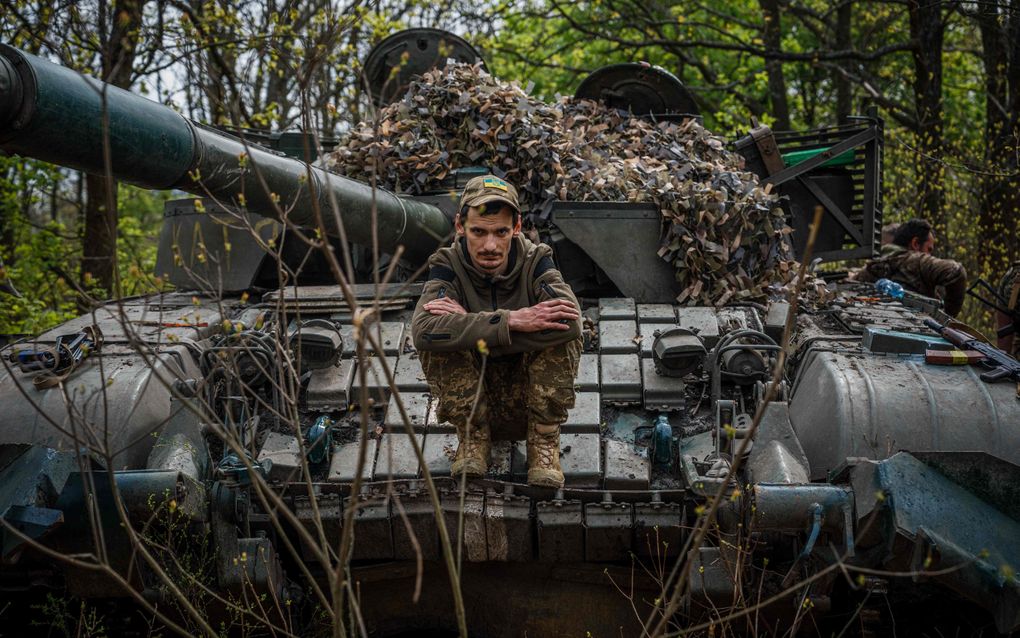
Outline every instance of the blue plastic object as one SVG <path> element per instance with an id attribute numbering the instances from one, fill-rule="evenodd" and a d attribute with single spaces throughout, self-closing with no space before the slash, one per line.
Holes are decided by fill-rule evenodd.
<path id="1" fill-rule="evenodd" d="M 672 427 L 669 422 L 667 414 L 660 414 L 655 423 L 652 436 L 652 454 L 653 464 L 658 467 L 667 467 L 671 464 L 673 459 L 672 450 L 673 434 Z"/>
<path id="2" fill-rule="evenodd" d="M 335 422 L 327 416 L 320 416 L 309 429 L 306 435 L 308 461 L 313 464 L 320 463 L 328 459 L 332 445 L 331 434 L 332 427 Z"/>
<path id="3" fill-rule="evenodd" d="M 901 299 L 905 296 L 905 291 L 902 285 L 898 283 L 885 278 L 877 280 L 874 285 L 876 290 L 881 294 L 891 297 L 894 299 Z"/>

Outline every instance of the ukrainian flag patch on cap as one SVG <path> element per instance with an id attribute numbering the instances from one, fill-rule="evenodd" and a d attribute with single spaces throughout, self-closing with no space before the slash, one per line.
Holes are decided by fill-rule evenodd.
<path id="1" fill-rule="evenodd" d="M 508 186 L 504 180 L 494 177 L 487 177 L 483 179 L 483 188 L 492 188 L 501 190 L 507 193 L 508 189 Z"/>

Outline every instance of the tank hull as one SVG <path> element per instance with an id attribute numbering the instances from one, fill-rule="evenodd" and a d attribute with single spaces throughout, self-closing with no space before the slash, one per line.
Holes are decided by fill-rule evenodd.
<path id="1" fill-rule="evenodd" d="M 442 421 L 410 335 L 410 322 L 423 282 L 358 283 L 327 267 L 330 285 L 310 287 L 284 253 L 296 232 L 319 231 L 421 264 L 451 229 L 435 194 L 430 203 L 396 196 L 190 123 L 171 111 L 6 47 L 0 51 L 0 148 L 156 188 L 179 188 L 219 202 L 211 221 L 172 225 L 161 265 L 209 260 L 208 273 L 232 263 L 229 224 L 249 234 L 244 263 L 253 270 L 275 256 L 272 285 L 254 276 L 234 277 L 228 287 L 245 295 L 219 294 L 226 279 L 164 295 L 115 301 L 33 340 L 43 347 L 92 329 L 106 337 L 56 384 L 34 382 L 48 373 L 12 365 L 10 346 L 1 350 L 0 395 L 0 587 L 40 595 L 50 586 L 82 598 L 124 597 L 154 613 L 172 603 L 197 627 L 235 600 L 263 627 L 308 627 L 341 607 L 335 622 L 356 623 L 379 635 L 433 630 L 481 635 L 636 635 L 659 628 L 756 634 L 764 624 L 775 634 L 842 626 L 858 614 L 864 630 L 879 634 L 895 609 L 882 595 L 904 596 L 905 582 L 982 609 L 982 625 L 1004 632 L 1020 628 L 1020 590 L 1010 570 L 1020 563 L 1020 518 L 1010 486 L 1018 484 L 1015 387 L 983 383 L 969 367 L 939 368 L 917 356 L 896 356 L 864 338 L 869 326 L 899 332 L 907 345 L 926 335 L 926 310 L 848 290 L 817 311 L 790 318 L 785 299 L 710 308 L 674 305 L 669 272 L 623 254 L 620 219 L 641 220 L 651 243 L 661 222 L 653 212 L 612 203 L 558 204 L 540 233 L 585 291 L 615 289 L 625 294 L 589 294 L 582 303 L 589 330 L 575 383 L 576 402 L 559 434 L 564 489 L 528 486 L 525 441 L 496 441 L 486 476 L 468 481 L 450 474 L 458 440 L 454 425 Z M 668 375 L 656 338 L 673 328 L 673 347 L 690 356 L 682 376 Z M 862 127 L 832 145 L 841 153 L 859 142 L 880 146 L 880 127 Z M 818 155 L 768 178 L 778 182 L 826 161 Z M 776 357 L 787 324 L 795 327 L 787 360 Z M 224 238 L 209 255 L 203 236 L 219 229 Z M 858 250 L 870 252 L 871 216 L 864 229 Z M 276 223 L 265 236 L 252 214 Z M 414 273 L 393 262 L 386 276 Z M 71 147 L 57 152 L 58 135 Z"/>

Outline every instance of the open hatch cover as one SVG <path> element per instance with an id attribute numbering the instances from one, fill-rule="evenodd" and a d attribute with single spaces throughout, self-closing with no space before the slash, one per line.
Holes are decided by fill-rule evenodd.
<path id="1" fill-rule="evenodd" d="M 668 116 L 699 115 L 699 110 L 691 94 L 676 76 L 662 68 L 645 63 L 621 63 L 602 67 L 593 72 L 582 81 L 575 94 L 575 98 L 596 100 L 610 107 L 628 111 L 637 116 L 651 115 L 659 119 L 672 119 Z"/>
<path id="2" fill-rule="evenodd" d="M 376 105 L 383 106 L 399 98 L 406 90 L 412 77 L 422 74 L 436 67 L 443 67 L 448 59 L 471 64 L 481 61 L 483 70 L 486 66 L 479 53 L 465 40 L 444 30 L 427 28 L 416 28 L 398 32 L 389 36 L 373 47 L 365 61 L 364 72 L 370 93 Z M 390 75 L 395 67 L 399 69 L 394 77 Z M 406 52 L 407 60 L 402 60 Z"/>

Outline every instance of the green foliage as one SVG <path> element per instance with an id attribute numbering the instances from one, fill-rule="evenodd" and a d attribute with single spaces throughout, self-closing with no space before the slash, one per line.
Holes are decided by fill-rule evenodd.
<path id="1" fill-rule="evenodd" d="M 66 178 L 62 173 L 40 163 L 16 158 L 0 158 L 0 230 L 5 237 L 0 247 L 0 256 L 5 266 L 0 281 L 8 281 L 21 295 L 4 295 L 4 303 L 0 304 L 0 334 L 37 334 L 78 315 L 78 263 L 81 251 L 77 211 L 60 212 L 57 219 L 47 218 L 38 210 L 44 193 L 51 191 L 55 182 Z M 163 202 L 170 196 L 121 184 L 119 195 L 118 260 L 121 289 L 126 296 L 156 292 L 162 284 L 151 275 L 154 266 Z M 86 278 L 79 284 L 94 298 L 103 299 L 108 294 Z"/>
<path id="2" fill-rule="evenodd" d="M 30 625 L 48 629 L 47 636 L 61 636 L 65 638 L 107 638 L 110 634 L 106 626 L 106 619 L 94 606 L 76 598 L 51 594 L 47 594 L 45 601 L 37 605 L 33 605 L 33 615 L 39 620 L 32 620 Z"/>
<path id="3" fill-rule="evenodd" d="M 5 257 L 6 269 L 9 279 L 22 296 L 9 298 L 0 307 L 0 334 L 33 334 L 49 328 L 76 315 L 74 291 L 67 279 L 57 271 L 75 257 L 73 245 L 70 250 L 62 236 L 67 232 L 61 223 L 52 223 L 40 229 L 17 228 L 19 239 L 12 255 Z"/>
<path id="4" fill-rule="evenodd" d="M 769 65 L 767 34 L 773 18 L 764 12 L 765 1 L 725 0 L 709 3 L 649 3 L 638 0 L 590 0 L 574 3 L 494 1 L 437 5 L 419 0 L 392 0 L 342 9 L 321 0 L 289 4 L 284 11 L 267 12 L 255 0 L 184 3 L 158 16 L 147 10 L 142 23 L 160 28 L 142 30 L 135 76 L 141 89 L 201 121 L 279 128 L 301 125 L 336 133 L 366 115 L 360 65 L 368 46 L 409 25 L 448 28 L 461 34 L 483 52 L 490 69 L 500 78 L 517 80 L 542 100 L 572 93 L 590 71 L 607 64 L 640 60 L 659 65 L 681 78 L 700 104 L 707 128 L 728 138 L 745 134 L 751 116 L 774 125 L 776 108 L 770 73 L 780 70 L 793 129 L 837 124 L 839 86 L 849 85 L 852 114 L 876 105 L 886 124 L 883 198 L 887 222 L 916 215 L 920 185 L 938 182 L 946 198 L 940 226 L 940 254 L 962 260 L 971 275 L 995 279 L 1009 257 L 1016 258 L 1017 239 L 987 251 L 989 234 L 1015 235 L 1008 222 L 978 224 L 988 174 L 1004 174 L 1015 181 L 1017 171 L 987 157 L 985 71 L 975 6 L 943 3 L 942 140 L 920 138 L 915 92 L 916 72 L 908 4 L 874 0 L 835 3 L 824 0 L 777 2 L 780 64 Z M 0 332 L 36 331 L 74 313 L 74 287 L 52 275 L 56 264 L 77 280 L 75 235 L 79 232 L 77 210 L 64 211 L 53 220 L 31 211 L 56 178 L 67 183 L 67 175 L 24 162 L 0 165 L 1 253 L 14 282 L 27 297 L 0 311 Z M 56 11 L 57 4 L 16 2 L 19 17 L 0 21 L 0 35 L 19 46 L 51 54 L 83 70 L 97 67 L 94 43 L 105 26 L 94 3 L 82 3 L 68 11 Z M 160 285 L 149 273 L 160 214 L 159 196 L 122 188 L 119 258 L 122 294 L 141 294 Z M 988 315 L 968 302 L 966 319 L 988 326 Z M 847 40 L 840 44 L 839 10 L 849 6 Z M 53 51 L 39 35 L 67 33 Z M 934 157 L 937 169 L 924 165 L 922 152 Z M 167 84 L 168 72 L 152 69 L 170 68 L 179 79 Z M 1020 211 L 1008 210 L 1000 217 L 1015 220 Z M 1004 2 L 1002 11 L 1015 11 L 1015 2 Z"/>
<path id="5" fill-rule="evenodd" d="M 154 293 L 166 288 L 165 284 L 154 275 L 159 235 L 162 222 L 164 202 L 172 197 L 170 193 L 145 190 L 121 184 L 119 188 L 118 206 L 119 210 L 118 227 L 118 268 L 122 296 L 131 296 Z"/>
<path id="6" fill-rule="evenodd" d="M 842 46 L 860 53 L 844 57 L 825 57 L 837 49 L 837 3 L 820 0 L 802 0 L 780 4 L 780 50 L 786 60 L 780 65 L 794 130 L 837 124 L 836 94 L 839 77 L 849 81 L 853 114 L 874 106 L 887 125 L 883 168 L 885 221 L 899 221 L 918 215 L 918 196 L 924 183 L 941 186 L 945 199 L 937 250 L 940 256 L 961 260 L 972 277 L 998 278 L 1016 249 L 1015 226 L 1004 225 L 991 233 L 1007 246 L 988 251 L 989 230 L 979 224 L 985 173 L 1016 173 L 1015 169 L 987 161 L 985 81 L 980 32 L 973 17 L 946 4 L 942 78 L 943 139 L 921 139 L 915 98 L 916 61 L 910 47 L 910 17 L 905 4 L 881 2 L 851 2 L 849 41 Z M 517 79 L 545 99 L 572 93 L 588 72 L 609 63 L 646 60 L 678 75 L 700 103 L 707 128 L 732 138 L 746 133 L 751 115 L 770 125 L 775 123 L 765 52 L 765 3 L 737 0 L 708 3 L 643 3 L 636 0 L 593 0 L 569 4 L 536 1 L 514 9 L 501 5 L 492 14 L 502 28 L 481 42 L 491 71 L 504 78 Z M 992 316 L 969 299 L 962 318 L 987 330 Z M 926 157 L 935 160 L 936 171 L 921 162 Z M 1013 210 L 1003 217 L 1015 220 L 1020 212 Z"/>
<path id="7" fill-rule="evenodd" d="M 747 127 L 750 103 L 759 99 L 767 82 L 762 59 L 725 50 L 690 47 L 686 42 L 716 39 L 716 34 L 725 33 L 723 45 L 761 46 L 761 21 L 753 4 L 744 1 L 729 0 L 708 6 L 672 4 L 655 5 L 633 2 L 612 3 L 600 1 L 561 5 L 554 12 L 537 2 L 530 9 L 505 15 L 503 28 L 491 37 L 476 42 L 486 51 L 490 69 L 500 77 L 520 80 L 523 85 L 533 82 L 535 95 L 549 100 L 558 94 L 572 94 L 580 82 L 589 72 L 608 64 L 641 61 L 660 66 L 680 78 L 701 103 L 706 126 L 723 135 L 729 135 Z M 766 123 L 771 119 L 763 113 Z"/>
<path id="8" fill-rule="evenodd" d="M 53 271 L 76 255 L 76 247 L 67 243 L 66 229 L 58 222 L 48 222 L 37 227 L 31 226 L 25 212 L 38 203 L 39 191 L 50 188 L 57 177 L 56 172 L 40 163 L 13 158 L 0 158 L 0 232 L 3 240 L 0 244 L 0 257 L 4 265 L 4 272 L 0 274 L 0 282 L 6 281 L 21 293 L 20 297 L 5 295 L 4 303 L 0 304 L 0 334 L 18 334 L 35 333 L 74 316 L 74 305 L 70 287 L 65 279 Z"/>

